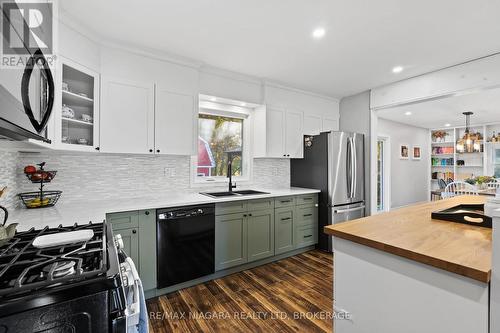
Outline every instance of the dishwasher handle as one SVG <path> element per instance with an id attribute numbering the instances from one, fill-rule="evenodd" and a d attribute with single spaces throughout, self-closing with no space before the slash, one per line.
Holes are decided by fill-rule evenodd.
<path id="1" fill-rule="evenodd" d="M 214 205 L 207 205 L 205 206 L 196 206 L 184 207 L 169 209 L 158 210 L 157 215 L 157 221 L 186 219 L 199 216 L 215 215 L 215 209 Z"/>

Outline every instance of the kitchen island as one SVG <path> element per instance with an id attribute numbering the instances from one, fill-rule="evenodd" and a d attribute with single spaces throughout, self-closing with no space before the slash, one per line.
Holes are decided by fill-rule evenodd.
<path id="1" fill-rule="evenodd" d="M 346 314 L 335 320 L 335 333 L 395 332 L 489 332 L 489 283 L 491 275 L 491 229 L 431 219 L 432 212 L 467 203 L 485 203 L 488 199 L 483 196 L 462 196 L 436 202 L 420 204 L 324 228 L 325 233 L 334 237 L 334 290 L 335 310 Z"/>

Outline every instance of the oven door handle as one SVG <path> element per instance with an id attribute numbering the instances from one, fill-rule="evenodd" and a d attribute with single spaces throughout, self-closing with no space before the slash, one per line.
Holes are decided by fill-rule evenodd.
<path id="1" fill-rule="evenodd" d="M 140 278 L 135 265 L 131 258 L 127 257 L 124 263 L 126 271 L 128 283 L 128 286 L 132 288 L 133 295 L 132 296 L 132 304 L 127 304 L 126 314 L 127 322 L 127 327 L 136 326 L 139 322 L 140 310 L 140 291 L 139 287 L 140 283 Z"/>

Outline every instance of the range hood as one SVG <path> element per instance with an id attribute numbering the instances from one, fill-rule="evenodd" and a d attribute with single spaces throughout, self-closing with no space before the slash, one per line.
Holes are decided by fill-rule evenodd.
<path id="1" fill-rule="evenodd" d="M 42 136 L 37 134 L 24 110 L 22 103 L 15 98 L 10 92 L 1 85 L 0 86 L 0 139 L 4 139 L 16 141 L 22 141 L 30 139 L 40 140 L 41 141 L 50 143 L 51 141 Z"/>

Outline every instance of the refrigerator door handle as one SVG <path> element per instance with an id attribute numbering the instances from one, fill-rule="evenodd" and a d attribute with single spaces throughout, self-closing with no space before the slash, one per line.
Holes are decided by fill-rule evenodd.
<path id="1" fill-rule="evenodd" d="M 346 171 L 346 176 L 347 194 L 349 198 L 352 198 L 352 153 L 353 155 L 352 148 L 352 143 L 350 138 L 348 138 L 347 141 Z"/>
<path id="2" fill-rule="evenodd" d="M 357 167 L 358 169 L 357 160 L 357 148 L 356 143 L 354 138 L 351 138 L 353 147 L 353 154 L 352 152 L 353 158 L 353 166 L 352 170 L 353 172 L 352 179 L 353 177 L 352 186 L 352 193 L 351 198 L 353 198 L 356 196 L 357 182 Z"/>
<path id="3" fill-rule="evenodd" d="M 356 156 L 354 141 L 352 137 L 348 137 L 348 149 L 349 155 L 348 153 L 349 169 L 347 170 L 348 184 L 348 189 L 349 197 L 350 199 L 354 198 L 355 194 L 355 175 L 356 159 L 355 154 Z"/>
<path id="4" fill-rule="evenodd" d="M 360 210 L 365 209 L 365 206 L 363 205 L 355 208 L 344 209 L 334 210 L 333 213 L 336 214 L 341 214 L 356 211 Z"/>

